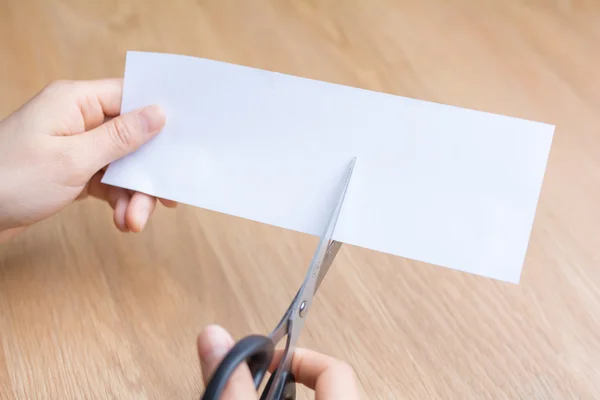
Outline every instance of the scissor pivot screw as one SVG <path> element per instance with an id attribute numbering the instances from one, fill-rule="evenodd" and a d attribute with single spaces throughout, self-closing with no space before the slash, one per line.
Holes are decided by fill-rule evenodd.
<path id="1" fill-rule="evenodd" d="M 299 311 L 299 315 L 302 319 L 303 318 L 306 312 L 306 301 L 303 301 L 300 305 Z"/>

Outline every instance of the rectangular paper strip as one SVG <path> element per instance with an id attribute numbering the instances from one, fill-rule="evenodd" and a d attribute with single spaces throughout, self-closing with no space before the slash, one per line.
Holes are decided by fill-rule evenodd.
<path id="1" fill-rule="evenodd" d="M 352 157 L 358 160 L 334 238 L 345 243 L 514 283 L 519 281 L 554 131 L 552 125 L 407 98 L 189 56 L 138 52 L 127 53 L 122 112 L 157 103 L 166 111 L 168 123 L 161 134 L 138 151 L 110 165 L 103 182 L 211 210 L 314 235 L 321 235 L 342 183 L 342 177 Z"/>

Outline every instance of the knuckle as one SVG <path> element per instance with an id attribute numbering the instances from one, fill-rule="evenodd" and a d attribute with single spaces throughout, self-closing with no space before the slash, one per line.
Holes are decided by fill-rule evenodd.
<path id="1" fill-rule="evenodd" d="M 71 81 L 67 80 L 55 80 L 46 85 L 42 91 L 46 93 L 53 93 L 55 92 L 64 90 L 73 86 L 75 84 Z"/>
<path id="2" fill-rule="evenodd" d="M 71 99 L 75 96 L 77 92 L 78 84 L 76 81 L 66 80 L 55 80 L 46 85 L 40 92 L 41 97 L 48 99 Z"/>
<path id="3" fill-rule="evenodd" d="M 67 81 L 63 80 L 55 80 L 46 85 L 47 86 L 43 89 L 49 91 L 54 91 L 59 89 L 67 85 Z"/>
<path id="4" fill-rule="evenodd" d="M 130 148 L 134 144 L 135 138 L 135 132 L 136 128 L 134 124 L 128 123 L 121 118 L 115 118 L 108 125 L 108 134 L 113 143 L 120 148 Z"/>

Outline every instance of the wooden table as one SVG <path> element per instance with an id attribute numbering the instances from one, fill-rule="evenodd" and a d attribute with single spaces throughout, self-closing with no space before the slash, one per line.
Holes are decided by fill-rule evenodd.
<path id="1" fill-rule="evenodd" d="M 0 113 L 3 117 L 52 80 L 122 76 L 126 50 L 147 50 L 200 56 L 369 89 L 556 124 L 556 133 L 520 286 L 513 285 L 352 247 L 344 247 L 318 295 L 300 344 L 345 359 L 355 368 L 364 399 L 598 399 L 600 386 L 600 5 L 597 1 L 387 0 L 351 1 L 141 0 L 3 0 L 0 4 Z M 302 278 L 316 244 L 316 238 L 189 207 L 158 211 L 143 234 L 120 234 L 113 226 L 109 207 L 90 200 L 71 207 L 0 248 L 0 399 L 195 399 L 202 390 L 194 338 L 205 325 L 219 322 L 237 338 L 245 334 L 267 332 L 277 321 Z"/>

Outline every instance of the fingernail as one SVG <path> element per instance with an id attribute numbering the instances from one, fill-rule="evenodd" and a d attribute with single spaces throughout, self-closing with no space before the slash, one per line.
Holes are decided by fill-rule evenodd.
<path id="1" fill-rule="evenodd" d="M 152 134 L 158 132 L 164 125 L 166 118 L 165 114 L 159 106 L 154 105 L 147 107 L 143 108 L 138 114 L 143 131 L 148 134 Z"/>

